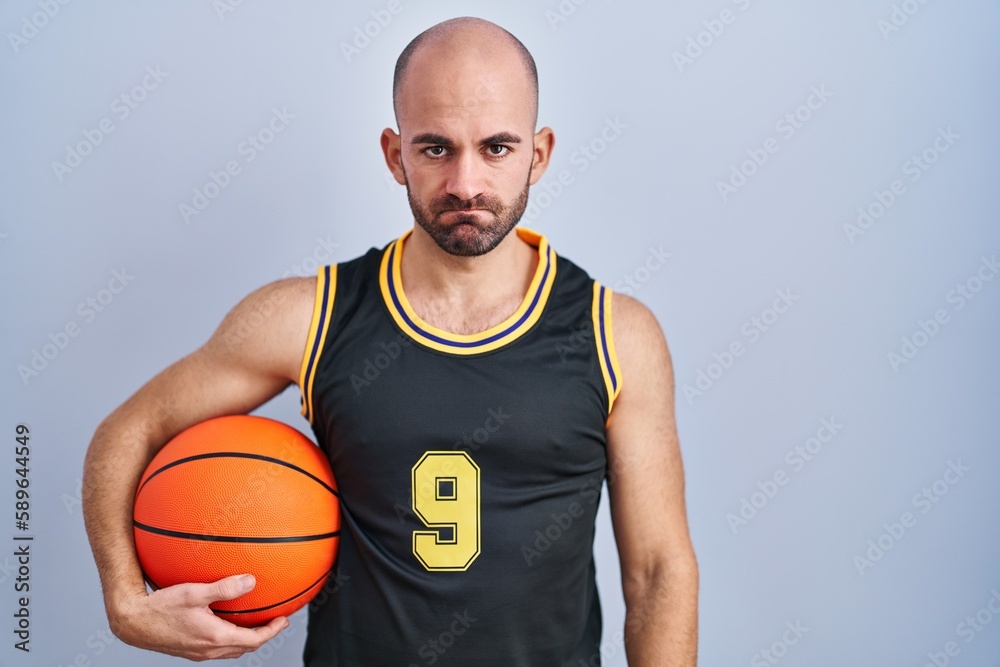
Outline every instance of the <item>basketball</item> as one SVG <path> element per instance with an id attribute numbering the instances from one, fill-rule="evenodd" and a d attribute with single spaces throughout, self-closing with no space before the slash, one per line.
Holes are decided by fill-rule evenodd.
<path id="1" fill-rule="evenodd" d="M 219 617 L 246 628 L 262 625 L 279 616 L 291 614 L 309 602 L 324 585 L 335 560 L 339 544 L 340 519 L 338 489 L 324 452 L 293 427 L 270 419 L 246 415 L 217 417 L 191 426 L 169 441 L 153 458 L 140 479 L 134 502 L 134 537 L 139 560 L 148 584 L 157 589 L 181 583 L 208 583 L 231 575 L 249 573 L 256 577 L 256 588 L 239 598 L 215 602 L 210 606 Z"/>

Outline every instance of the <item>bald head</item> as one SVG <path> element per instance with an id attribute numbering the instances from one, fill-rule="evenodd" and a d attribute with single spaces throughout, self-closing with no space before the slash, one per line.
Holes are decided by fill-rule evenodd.
<path id="1" fill-rule="evenodd" d="M 537 122 L 538 102 L 538 79 L 534 59 L 524 45 L 512 34 L 494 23 L 475 17 L 460 17 L 439 23 L 419 34 L 405 47 L 396 62 L 393 85 L 393 104 L 397 125 L 401 128 L 400 122 L 405 114 L 407 99 L 404 91 L 412 70 L 419 67 L 429 68 L 440 62 L 462 63 L 469 61 L 478 61 L 488 65 L 496 65 L 496 72 L 505 71 L 504 65 L 515 59 L 519 65 L 516 69 L 521 77 L 528 96 L 524 103 L 528 104 L 533 128 Z M 490 88 L 492 74 L 486 74 L 480 85 Z"/>

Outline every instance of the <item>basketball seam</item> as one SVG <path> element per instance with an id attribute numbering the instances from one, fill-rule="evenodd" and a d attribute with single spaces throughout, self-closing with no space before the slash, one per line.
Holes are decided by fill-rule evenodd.
<path id="1" fill-rule="evenodd" d="M 273 463 L 287 467 L 303 474 L 317 482 L 335 496 L 339 498 L 339 492 L 311 473 L 299 467 L 285 461 L 264 455 L 239 452 L 212 452 L 186 457 L 164 465 L 151 474 L 136 491 L 137 498 L 143 488 L 156 476 L 168 469 L 192 461 L 213 458 L 222 458 L 229 457 L 254 459 Z"/>
<path id="2" fill-rule="evenodd" d="M 313 541 L 338 537 L 342 531 L 338 530 L 328 533 L 313 535 L 285 537 L 228 536 L 218 536 L 177 531 L 151 526 L 133 520 L 134 527 L 147 532 L 164 536 L 195 540 L 238 543 L 258 543 L 262 544 L 273 543 L 289 543 Z"/>
<path id="3" fill-rule="evenodd" d="M 217 614 L 237 615 L 262 612 L 290 603 L 305 594 L 317 584 L 332 573 L 332 568 L 315 581 L 297 593 L 283 601 L 267 606 L 254 609 L 244 610 L 222 610 L 212 609 Z M 162 588 L 144 572 L 144 576 L 154 589 L 158 590 Z"/>
<path id="4" fill-rule="evenodd" d="M 287 599 L 277 603 L 260 608 L 244 610 L 222 610 L 212 609 L 217 614 L 237 615 L 244 614 L 257 613 L 269 610 L 289 603 L 302 596 L 331 573 L 332 569 L 323 574 L 321 577 L 299 592 Z"/>

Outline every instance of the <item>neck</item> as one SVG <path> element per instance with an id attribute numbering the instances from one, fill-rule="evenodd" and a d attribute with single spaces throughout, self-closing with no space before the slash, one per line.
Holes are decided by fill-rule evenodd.
<path id="1" fill-rule="evenodd" d="M 417 224 L 406 240 L 401 257 L 401 271 L 404 290 L 415 309 L 438 310 L 483 312 L 504 309 L 504 304 L 514 304 L 509 309 L 511 313 L 517 308 L 527 291 L 537 264 L 537 250 L 521 239 L 513 229 L 491 252 L 475 257 L 454 256 L 440 249 L 430 235 Z"/>

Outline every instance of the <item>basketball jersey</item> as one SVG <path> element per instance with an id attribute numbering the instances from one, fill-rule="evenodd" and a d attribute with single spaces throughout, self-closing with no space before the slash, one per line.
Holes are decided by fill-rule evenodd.
<path id="1" fill-rule="evenodd" d="M 401 284 L 401 257 L 412 228 L 396 240 L 352 260 L 319 268 L 314 311 L 300 376 L 302 412 L 331 463 L 340 491 L 342 524 L 338 560 L 326 586 L 310 605 L 304 659 L 307 667 L 409 665 L 545 666 L 600 665 L 601 617 L 593 557 L 594 525 L 606 469 L 606 424 L 622 384 L 611 329 L 611 292 L 569 260 L 557 255 L 540 233 L 515 227 L 517 235 L 538 250 L 538 264 L 520 307 L 505 321 L 479 334 L 452 334 L 425 323 L 411 307 Z"/>

